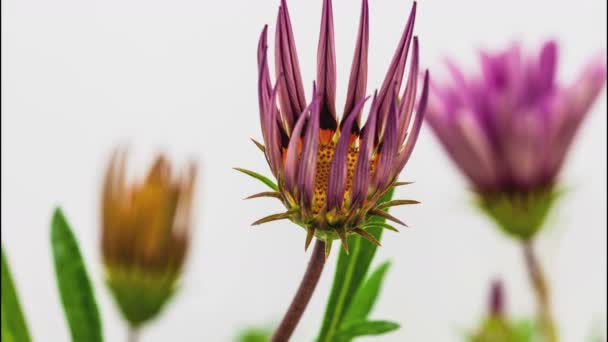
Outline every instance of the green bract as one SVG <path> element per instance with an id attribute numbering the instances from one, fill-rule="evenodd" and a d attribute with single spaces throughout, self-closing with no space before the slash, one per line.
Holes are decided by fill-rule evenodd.
<path id="1" fill-rule="evenodd" d="M 175 274 L 145 272 L 135 269 L 129 269 L 118 267 L 108 267 L 106 270 L 106 281 L 108 286 L 112 292 L 116 302 L 124 317 L 132 327 L 139 327 L 144 323 L 156 317 L 176 289 L 177 278 Z"/>
<path id="2" fill-rule="evenodd" d="M 552 188 L 525 193 L 507 194 L 485 195 L 481 196 L 479 202 L 480 208 L 496 222 L 500 228 L 508 234 L 522 240 L 530 240 L 541 229 L 549 211 L 559 196 L 560 192 Z"/>

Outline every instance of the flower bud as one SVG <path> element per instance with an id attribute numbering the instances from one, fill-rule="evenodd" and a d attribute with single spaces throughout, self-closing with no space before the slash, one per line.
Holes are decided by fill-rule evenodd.
<path id="1" fill-rule="evenodd" d="M 192 201 L 196 167 L 193 163 L 179 176 L 172 175 L 170 163 L 161 155 L 157 158 L 145 179 L 128 184 L 125 179 L 126 165 L 126 151 L 118 150 L 113 156 L 107 169 L 103 187 L 102 210 L 102 255 L 106 273 L 106 281 L 123 315 L 132 327 L 136 327 L 156 316 L 174 292 L 181 272 L 190 239 Z"/>

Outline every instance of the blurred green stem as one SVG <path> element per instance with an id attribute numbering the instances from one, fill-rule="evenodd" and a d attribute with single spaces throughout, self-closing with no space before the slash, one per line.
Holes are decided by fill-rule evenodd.
<path id="1" fill-rule="evenodd" d="M 523 252 L 530 280 L 536 296 L 538 308 L 538 318 L 543 336 L 546 342 L 558 342 L 556 327 L 552 317 L 551 310 L 549 290 L 543 270 L 537 257 L 534 250 L 534 246 L 531 240 L 522 241 Z"/>
<path id="2" fill-rule="evenodd" d="M 131 326 L 129 326 L 128 331 L 128 335 L 127 342 L 138 342 L 139 340 L 139 328 Z"/>
<path id="3" fill-rule="evenodd" d="M 271 338 L 271 342 L 288 342 L 304 312 L 320 278 L 325 262 L 325 242 L 317 239 L 307 268 L 300 285 L 288 309 L 279 326 Z"/>

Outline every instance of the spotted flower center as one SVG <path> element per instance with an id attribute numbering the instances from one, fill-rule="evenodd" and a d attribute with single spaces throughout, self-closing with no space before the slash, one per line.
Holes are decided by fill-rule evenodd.
<path id="1" fill-rule="evenodd" d="M 327 197 L 328 184 L 331 166 L 336 147 L 336 143 L 332 141 L 320 144 L 317 156 L 317 162 L 314 187 L 315 185 L 315 190 L 313 200 L 313 213 L 316 214 L 320 213 L 325 206 Z M 345 203 L 350 197 L 350 190 L 352 185 L 352 181 L 359 150 L 356 146 L 352 145 L 349 149 L 346 168 L 347 168 L 345 193 L 344 198 Z"/>

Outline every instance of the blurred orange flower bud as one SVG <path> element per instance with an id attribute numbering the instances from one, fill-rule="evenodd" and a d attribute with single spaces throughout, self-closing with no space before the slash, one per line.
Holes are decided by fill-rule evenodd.
<path id="1" fill-rule="evenodd" d="M 156 316 L 174 291 L 181 271 L 190 240 L 193 193 L 197 169 L 193 162 L 179 175 L 172 174 L 171 166 L 163 155 L 158 156 L 145 179 L 131 183 L 126 182 L 126 162 L 127 154 L 125 149 L 118 149 L 113 155 L 107 169 L 103 187 L 102 210 L 102 249 L 103 259 L 106 269 L 106 280 L 123 314 L 132 327 L 136 327 Z"/>

